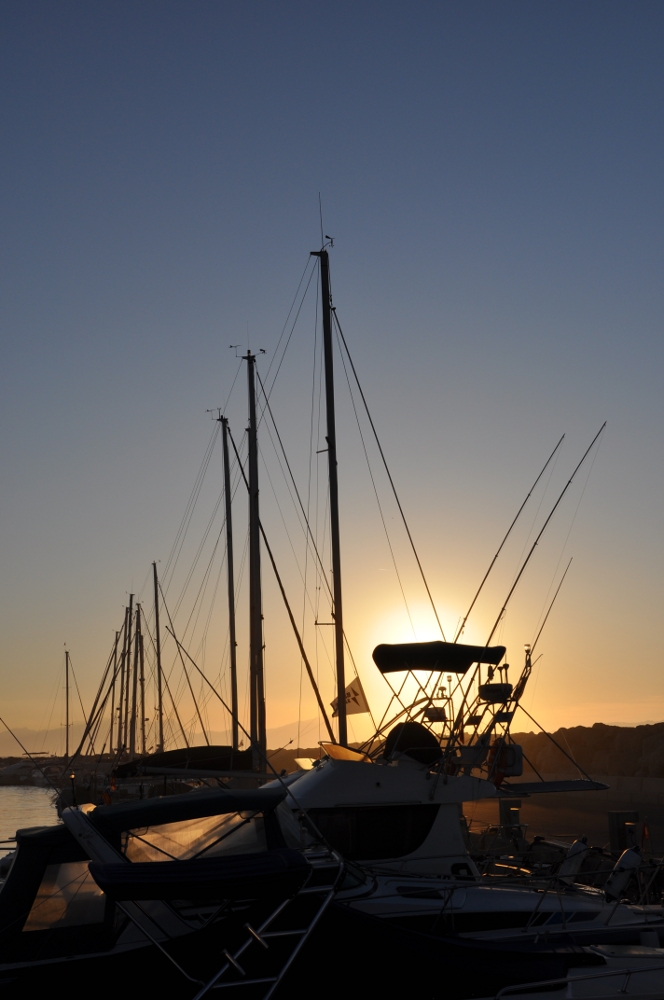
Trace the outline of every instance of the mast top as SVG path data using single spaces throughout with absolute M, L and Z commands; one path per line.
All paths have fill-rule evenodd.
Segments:
M 328 242 L 324 243 L 321 250 L 315 251 L 310 251 L 310 256 L 314 256 L 321 257 L 327 253 L 327 247 L 334 247 L 334 239 L 326 234 L 325 238 Z

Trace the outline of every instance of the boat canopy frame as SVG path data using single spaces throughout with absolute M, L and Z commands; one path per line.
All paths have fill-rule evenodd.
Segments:
M 407 671 L 422 670 L 461 674 L 465 674 L 474 663 L 487 664 L 497 666 L 505 655 L 506 647 L 502 646 L 489 647 L 439 641 L 395 644 L 380 644 L 373 651 L 373 660 L 382 674 Z

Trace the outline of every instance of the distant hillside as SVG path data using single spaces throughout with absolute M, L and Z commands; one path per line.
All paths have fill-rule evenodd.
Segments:
M 597 723 L 591 727 L 561 728 L 552 734 L 557 743 L 578 762 L 581 767 L 592 776 L 664 778 L 664 723 L 631 727 L 612 726 Z M 541 773 L 578 776 L 578 772 L 561 751 L 557 749 L 545 733 L 513 733 L 514 741 L 522 745 L 525 753 L 524 774 L 533 774 L 528 761 Z M 321 749 L 316 745 L 318 733 L 308 749 L 294 749 L 292 744 L 284 750 L 277 749 L 297 737 L 297 726 L 295 724 L 268 731 L 268 744 L 272 752 L 278 751 L 272 764 L 289 771 L 295 769 L 295 757 L 318 757 Z M 22 728 L 15 731 L 29 752 L 44 750 L 52 753 L 63 752 L 64 742 L 62 730 L 52 730 L 46 733 Z M 0 733 L 0 757 L 20 756 L 21 750 L 8 732 Z M 72 747 L 82 734 L 82 727 L 74 726 L 70 737 Z M 228 733 L 211 733 L 212 742 L 228 742 Z M 312 720 L 301 724 L 301 734 L 311 738 Z M 193 742 L 200 745 L 203 741 L 202 736 L 197 735 Z
M 557 743 L 591 776 L 601 775 L 664 778 L 664 723 L 631 727 L 611 726 L 596 722 L 592 727 L 561 728 L 552 734 Z M 548 773 L 578 775 L 578 772 L 561 751 L 557 749 L 545 733 L 513 733 L 513 740 L 523 746 L 525 755 L 533 766 L 541 773 Z M 524 773 L 533 773 L 527 764 L 524 760 Z
M 631 727 L 611 726 L 598 723 L 590 727 L 561 728 L 552 734 L 555 740 L 590 776 L 635 777 L 664 778 L 664 723 Z M 540 774 L 579 776 L 579 772 L 565 755 L 556 747 L 546 733 L 513 733 L 513 740 L 523 746 L 525 755 Z M 295 757 L 319 757 L 320 747 L 306 749 L 294 750 L 289 748 L 276 753 L 272 758 L 273 766 L 291 771 L 296 768 Z M 524 775 L 533 775 L 533 770 L 524 759 Z

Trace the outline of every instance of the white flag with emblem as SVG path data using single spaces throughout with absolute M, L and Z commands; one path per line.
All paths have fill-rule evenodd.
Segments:
M 369 706 L 359 678 L 355 678 L 345 689 L 346 710 L 346 714 L 359 714 L 369 712 Z M 337 718 L 338 698 L 331 703 L 333 710 L 333 718 Z

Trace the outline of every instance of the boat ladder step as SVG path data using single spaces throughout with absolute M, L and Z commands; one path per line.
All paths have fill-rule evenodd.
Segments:
M 225 949 L 220 953 L 225 962 L 218 971 L 197 993 L 194 1000 L 200 1000 L 212 990 L 246 986 L 265 987 L 261 1000 L 270 1000 L 334 897 L 342 880 L 344 865 L 342 857 L 327 854 L 324 867 L 332 875 L 325 885 L 315 886 L 305 884 L 295 895 L 280 902 L 273 911 L 256 928 L 245 922 L 246 939 L 232 951 Z M 298 924 L 292 928 L 279 926 L 280 917 Z M 322 867 L 314 863 L 312 875 L 319 875 Z M 322 897 L 305 902 L 302 897 L 312 897 Z M 298 900 L 302 900 L 302 906 L 298 906 Z M 269 969 L 270 964 L 278 966 Z
M 279 931 L 265 932 L 262 935 L 263 938 L 275 938 L 307 934 L 308 928 L 292 929 Z
M 272 984 L 277 981 L 277 976 L 266 977 L 251 979 L 244 979 L 237 981 L 219 982 L 213 987 L 215 990 L 220 989 L 244 986 L 251 986 Z

